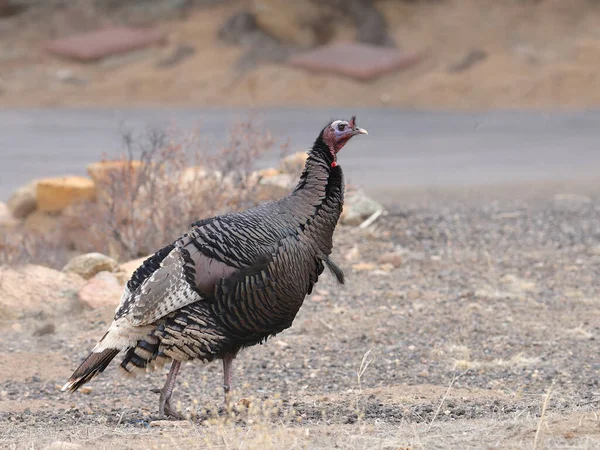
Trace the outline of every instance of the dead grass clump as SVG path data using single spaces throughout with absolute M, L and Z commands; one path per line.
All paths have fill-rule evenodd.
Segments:
M 111 169 L 94 175 L 98 193 L 96 200 L 73 207 L 65 215 L 65 226 L 69 229 L 73 248 L 78 251 L 96 251 L 124 260 L 144 256 L 170 243 L 188 229 L 196 220 L 231 211 L 241 210 L 256 204 L 254 193 L 259 185 L 252 173 L 254 162 L 259 156 L 273 147 L 273 140 L 268 132 L 262 131 L 250 120 L 234 125 L 227 142 L 216 151 L 212 151 L 194 134 L 184 136 L 179 133 L 150 130 L 140 137 L 128 133 L 124 135 L 125 153 L 120 159 L 112 162 Z

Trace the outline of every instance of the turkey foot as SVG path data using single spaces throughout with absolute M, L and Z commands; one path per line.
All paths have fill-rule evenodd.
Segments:
M 173 361 L 165 384 L 161 392 L 159 402 L 159 414 L 162 419 L 167 416 L 181 420 L 185 420 L 185 417 L 174 409 L 171 405 L 171 398 L 175 382 L 181 366 L 181 362 L 177 361 Z

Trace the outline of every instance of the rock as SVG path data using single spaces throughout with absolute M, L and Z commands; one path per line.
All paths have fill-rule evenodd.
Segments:
M 305 165 L 308 154 L 306 151 L 300 151 L 286 157 L 281 161 L 280 167 L 280 171 L 284 173 L 291 174 L 295 176 L 300 176 Z
M 262 185 L 274 186 L 279 187 L 286 190 L 286 192 L 294 187 L 296 183 L 296 178 L 288 173 L 281 173 L 268 177 L 264 177 L 260 179 L 259 184 Z
M 293 2 L 286 0 L 253 0 L 251 4 L 251 11 L 259 28 L 272 37 L 284 44 L 298 47 L 309 48 L 318 44 L 320 40 L 320 30 L 329 19 L 327 12 L 320 4 L 307 0 L 297 0 Z M 328 36 L 324 36 L 325 41 Z
M 370 198 L 362 191 L 358 191 L 353 194 L 348 196 L 346 199 L 340 220 L 342 224 L 349 225 L 359 225 L 370 216 L 376 212 L 383 209 L 382 205 L 376 201 Z
M 235 45 L 239 45 L 243 44 L 245 39 L 253 33 L 257 32 L 258 28 L 255 18 L 249 11 L 240 11 L 235 13 L 228 19 L 219 30 L 218 35 L 219 39 L 227 43 Z
M 378 259 L 378 263 L 383 265 L 386 264 L 390 264 L 393 268 L 397 268 L 401 266 L 403 261 L 402 255 L 398 253 L 394 252 L 388 252 L 390 253 L 385 253 L 381 255 Z
M 369 81 L 394 72 L 407 69 L 419 62 L 422 58 L 420 54 L 388 48 L 356 43 L 337 43 L 292 55 L 288 60 L 289 65 L 307 70 L 314 74 L 331 73 L 361 81 Z
M 359 249 L 357 245 L 354 245 L 347 253 L 346 251 L 345 257 L 346 261 L 352 262 L 353 261 L 358 261 L 360 258 L 360 253 Z
M 117 177 L 117 179 L 123 179 L 124 176 L 133 176 L 137 174 L 143 166 L 142 162 L 137 160 L 130 161 L 124 160 L 119 160 L 115 161 L 105 161 L 93 163 L 87 166 L 87 171 L 89 176 L 96 184 L 109 183 L 112 177 Z
M 195 48 L 189 45 L 180 45 L 175 49 L 173 50 L 171 54 L 167 56 L 156 64 L 156 68 L 165 68 L 173 66 L 178 64 L 184 60 L 194 55 L 196 52 Z
M 45 446 L 43 450 L 74 450 L 83 448 L 81 445 L 69 442 L 63 441 L 55 441 L 50 444 L 51 445 Z
M 76 274 L 62 272 L 42 266 L 32 265 L 25 265 L 18 267 L 0 267 L 0 275 L 2 294 L 0 298 L 0 310 L 11 315 L 17 315 L 25 313 L 42 313 L 50 315 L 62 314 L 72 309 L 72 301 L 76 298 L 76 294 L 86 281 Z
M 149 255 L 144 257 L 129 261 L 124 263 L 119 266 L 116 275 L 120 282 L 124 284 L 129 280 L 135 271 L 142 265 L 145 260 L 152 255 Z
M 111 272 L 115 270 L 118 264 L 116 260 L 103 254 L 94 252 L 76 256 L 69 261 L 67 265 L 63 268 L 63 272 L 70 272 L 75 273 L 87 280 L 91 278 L 100 272 L 105 271 Z
M 280 174 L 279 170 L 275 168 L 266 168 L 255 172 L 256 174 L 257 179 L 259 180 L 263 178 L 270 178 L 276 176 Z
M 46 323 L 46 324 L 40 327 L 34 331 L 33 336 L 42 336 L 55 333 L 55 327 L 54 323 Z
M 17 226 L 19 222 L 12 214 L 10 210 L 6 204 L 0 201 L 0 229 L 11 229 Z
M 34 233 L 50 233 L 56 231 L 61 228 L 61 223 L 60 218 L 58 215 L 36 210 L 25 219 L 23 227 L 26 231 Z
M 484 51 L 479 49 L 473 49 L 467 54 L 459 61 L 448 68 L 448 72 L 460 72 L 464 71 L 468 69 L 487 58 L 488 54 Z
M 352 265 L 352 269 L 357 272 L 366 271 L 372 271 L 377 269 L 377 265 L 373 263 L 363 262 L 362 262 Z
M 60 212 L 68 206 L 83 201 L 94 199 L 96 191 L 94 181 L 88 178 L 77 176 L 68 176 L 64 177 L 41 179 L 37 185 L 37 203 L 39 211 L 50 212 Z
M 167 38 L 161 32 L 149 29 L 139 29 L 124 27 L 112 27 L 85 32 L 47 42 L 45 47 L 50 52 L 58 56 L 84 62 L 94 61 L 114 55 L 118 55 L 145 48 L 154 45 L 164 43 Z
M 123 291 L 123 287 L 119 281 L 116 275 L 110 272 L 104 271 L 98 273 L 85 284 L 81 288 L 78 293 L 79 300 L 85 304 L 95 309 L 107 306 L 116 307 L 119 303 Z
M 36 210 L 37 206 L 36 194 L 37 184 L 38 180 L 35 180 L 19 188 L 12 194 L 7 203 L 7 206 L 14 218 L 21 219 L 25 218 Z

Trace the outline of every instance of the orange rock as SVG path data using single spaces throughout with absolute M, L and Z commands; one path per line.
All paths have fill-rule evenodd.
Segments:
M 67 176 L 63 177 L 42 179 L 38 182 L 36 192 L 38 210 L 45 212 L 60 212 L 68 206 L 82 201 L 91 200 L 95 198 L 96 191 L 94 182 L 88 178 L 77 176 Z

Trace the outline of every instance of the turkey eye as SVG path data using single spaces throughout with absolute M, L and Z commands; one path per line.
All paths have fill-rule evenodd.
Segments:
M 338 130 L 341 131 L 343 131 L 345 129 L 346 125 L 344 123 L 340 123 L 338 126 Z

